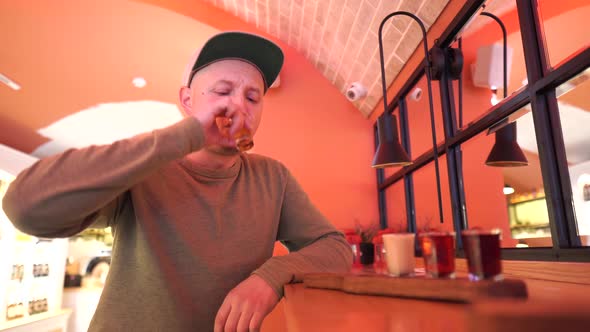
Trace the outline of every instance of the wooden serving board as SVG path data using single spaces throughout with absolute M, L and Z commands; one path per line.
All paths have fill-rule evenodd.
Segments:
M 514 279 L 507 279 L 500 281 L 484 281 L 472 282 L 465 278 L 449 279 L 437 279 L 422 277 L 392 277 L 387 275 L 373 274 L 345 274 L 323 273 L 314 273 L 304 275 L 303 282 L 306 287 L 336 290 L 354 294 L 387 296 L 446 301 L 470 303 L 479 299 L 494 298 L 527 298 L 527 290 L 526 285 L 522 280 Z

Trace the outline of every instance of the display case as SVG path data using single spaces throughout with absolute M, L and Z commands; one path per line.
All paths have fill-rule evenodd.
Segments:
M 67 252 L 67 239 L 47 239 L 39 238 L 22 233 L 14 227 L 5 214 L 3 209 L 0 209 L 0 250 L 2 257 L 0 261 L 0 331 L 65 331 L 68 312 L 61 309 L 65 268 Z M 0 208 L 3 197 L 10 183 L 20 171 L 34 163 L 37 159 L 7 147 L 0 144 Z
M 542 196 L 516 202 L 509 204 L 508 208 L 509 210 L 510 228 L 512 233 L 512 237 L 516 239 L 531 238 L 549 238 L 549 244 L 551 235 L 550 231 L 549 220 L 545 197 Z

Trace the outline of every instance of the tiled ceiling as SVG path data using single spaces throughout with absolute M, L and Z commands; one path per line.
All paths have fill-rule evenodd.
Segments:
M 510 11 L 515 10 L 516 6 L 516 0 L 487 0 L 483 9 L 483 11 L 494 14 L 499 17 L 506 13 Z M 463 36 L 467 36 L 480 30 L 484 26 L 488 24 L 498 24 L 488 19 L 480 19 L 476 17 L 464 28 L 464 32 Z
M 355 106 L 367 117 L 371 114 L 382 95 L 380 65 L 378 50 L 378 30 L 382 19 L 388 14 L 397 10 L 403 10 L 416 14 L 424 23 L 427 30 L 440 14 L 449 0 L 205 0 L 237 16 L 260 29 L 282 40 L 306 56 L 315 67 L 344 94 L 353 82 L 359 82 L 369 90 L 366 97 L 354 102 Z M 393 81 L 422 38 L 419 26 L 407 17 L 398 16 L 389 20 L 383 31 L 384 51 L 386 62 L 386 80 L 388 85 Z

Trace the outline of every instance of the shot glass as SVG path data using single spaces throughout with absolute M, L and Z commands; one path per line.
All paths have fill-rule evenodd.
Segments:
M 425 265 L 425 272 L 428 277 L 437 278 L 455 278 L 455 232 L 428 232 L 420 234 L 419 238 Z
M 233 138 L 235 142 L 237 149 L 242 152 L 249 150 L 254 146 L 253 138 L 251 131 L 247 127 L 243 127 L 234 134 Z M 232 121 L 231 118 L 220 116 L 215 119 L 218 128 L 223 136 L 229 137 L 229 130 Z
M 383 241 L 382 239 L 382 235 L 378 235 L 373 238 L 374 250 L 374 259 L 373 266 L 374 270 L 378 273 L 385 273 L 385 253 Z
M 360 238 L 358 235 L 354 234 L 348 234 L 350 235 L 346 235 L 346 239 L 350 246 L 351 246 L 351 250 L 353 254 L 353 260 L 352 265 L 353 267 L 357 267 L 361 266 L 360 259 L 360 248 L 359 246 L 360 242 Z
M 253 139 L 250 130 L 245 127 L 241 129 L 234 135 L 234 141 L 235 139 L 237 149 L 242 152 L 250 150 L 254 145 Z
M 498 280 L 503 280 L 501 261 L 500 241 L 501 233 L 500 229 L 486 230 L 474 230 L 464 230 L 461 234 L 468 265 L 469 275 L 469 280 L 476 281 L 487 279 Z
M 382 235 L 383 243 L 385 250 L 385 261 L 390 275 L 399 276 L 409 275 L 414 272 L 415 262 L 414 253 L 415 233 L 390 233 Z

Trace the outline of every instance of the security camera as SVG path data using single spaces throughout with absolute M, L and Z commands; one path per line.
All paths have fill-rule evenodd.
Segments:
M 350 101 L 356 101 L 364 97 L 367 93 L 367 89 L 359 82 L 355 82 L 350 85 L 350 86 L 346 91 L 346 98 Z
M 419 101 L 421 99 L 422 95 L 422 89 L 418 88 L 416 88 L 411 92 L 410 97 L 411 99 L 415 101 Z

